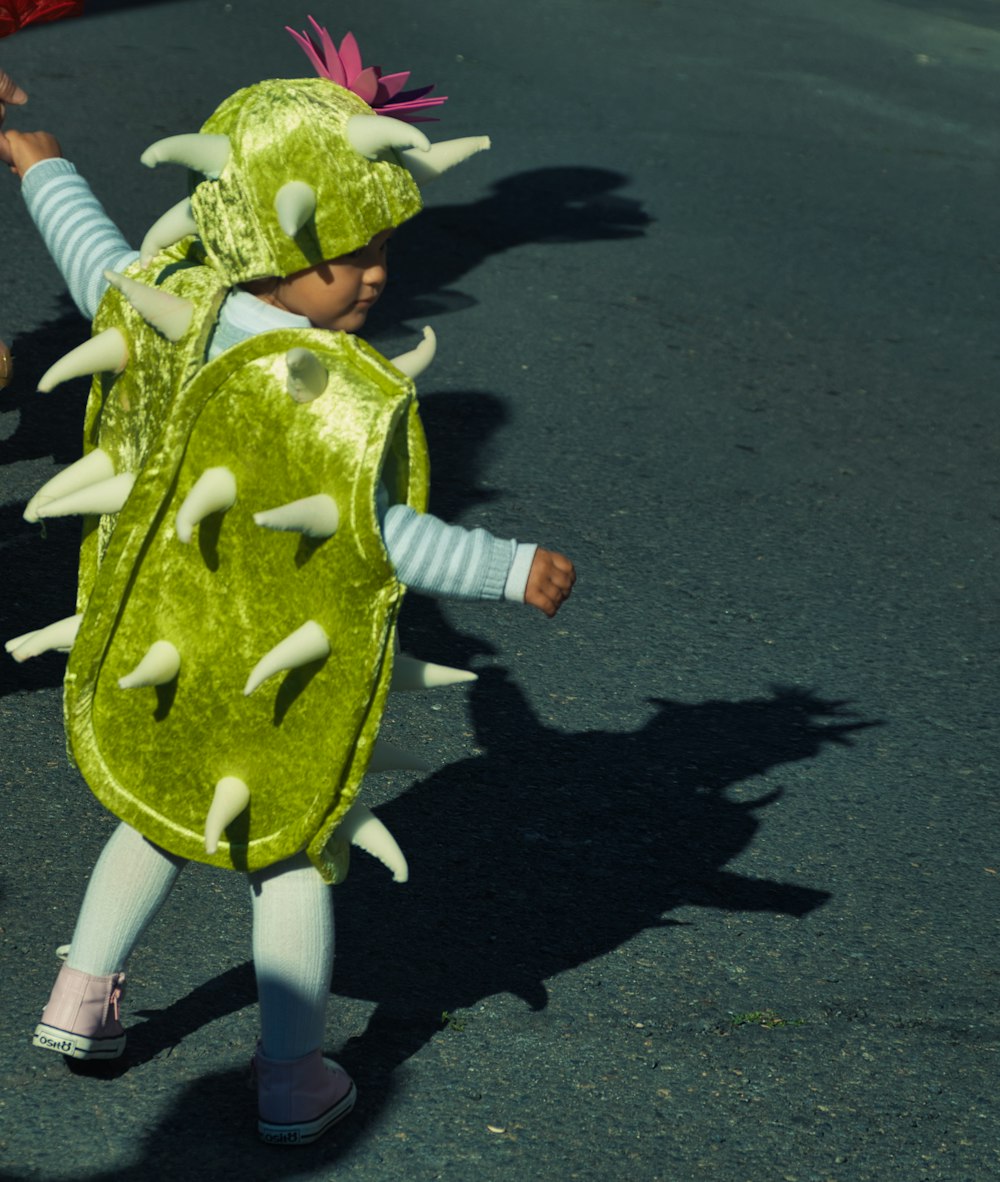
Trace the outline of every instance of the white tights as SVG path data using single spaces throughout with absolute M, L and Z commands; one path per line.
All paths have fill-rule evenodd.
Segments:
M 262 1052 L 270 1059 L 296 1059 L 323 1046 L 326 1000 L 330 989 L 334 947 L 333 894 L 303 852 L 268 869 L 249 874 L 253 914 L 253 953 L 260 1008 Z M 73 937 L 68 962 L 72 967 L 97 977 L 122 971 L 134 947 L 165 901 L 186 861 L 153 845 L 127 825 L 121 823 L 107 843 L 91 876 Z

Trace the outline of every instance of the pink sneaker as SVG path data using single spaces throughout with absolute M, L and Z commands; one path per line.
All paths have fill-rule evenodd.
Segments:
M 119 1020 L 119 1004 L 124 992 L 125 974 L 121 973 L 96 977 L 71 968 L 64 963 L 34 1035 L 33 1044 L 77 1059 L 90 1060 L 119 1058 L 123 1052 L 127 1038 Z
M 286 1061 L 268 1059 L 258 1050 L 253 1063 L 258 1089 L 258 1133 L 265 1143 L 280 1145 L 303 1145 L 314 1141 L 350 1112 L 357 1098 L 357 1091 L 349 1075 L 334 1060 L 324 1059 L 319 1049 L 299 1059 Z

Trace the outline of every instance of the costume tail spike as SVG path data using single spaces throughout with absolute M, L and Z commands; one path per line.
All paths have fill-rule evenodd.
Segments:
M 243 690 L 244 696 L 249 696 L 266 680 L 277 673 L 306 665 L 324 658 L 330 654 L 330 642 L 322 627 L 315 621 L 310 620 L 282 640 L 260 659 L 251 672 Z
M 350 116 L 346 125 L 346 136 L 353 149 L 368 160 L 393 159 L 390 153 L 394 150 L 415 149 L 421 152 L 428 152 L 432 147 L 425 134 L 411 124 L 383 115 L 358 115 Z
M 408 864 L 398 844 L 384 824 L 363 804 L 356 801 L 346 813 L 338 829 L 346 840 L 364 850 L 384 864 L 392 872 L 394 881 L 402 883 L 408 881 Z
M 141 162 L 148 167 L 152 168 L 161 163 L 175 163 L 203 173 L 206 178 L 212 180 L 217 179 L 225 167 L 231 152 L 229 137 L 223 134 L 192 133 L 170 136 L 153 143 L 140 155 Z
M 106 452 L 99 448 L 95 448 L 85 456 L 62 470 L 43 485 L 28 502 L 23 515 L 24 519 L 33 524 L 39 520 L 38 509 L 56 499 L 85 487 L 108 479 L 114 476 L 113 464 Z
M 431 364 L 436 353 L 436 335 L 430 326 L 424 326 L 422 331 L 423 337 L 421 343 L 411 350 L 392 359 L 390 363 L 412 380 L 416 380 Z
M 62 619 L 40 629 L 23 634 L 5 643 L 5 648 L 18 663 L 49 651 L 68 652 L 73 647 L 82 619 L 82 614 Z
M 335 500 L 327 494 L 318 494 L 294 501 L 270 510 L 254 513 L 254 520 L 257 525 L 272 530 L 298 532 L 308 538 L 321 539 L 333 536 L 339 525 L 339 511 Z
M 178 539 L 184 543 L 189 543 L 193 536 L 194 527 L 211 514 L 227 510 L 235 503 L 237 492 L 236 480 L 232 472 L 226 467 L 213 467 L 205 470 L 192 487 L 179 508 L 175 518 L 175 527 Z
M 317 200 L 315 190 L 303 181 L 290 181 L 281 187 L 275 197 L 274 205 L 279 224 L 286 235 L 293 239 L 313 216 L 316 210 Z
M 213 799 L 206 818 L 204 832 L 205 852 L 211 855 L 216 853 L 224 830 L 248 807 L 250 800 L 250 792 L 245 782 L 234 776 L 226 776 L 219 780 L 215 787 Z
M 473 672 L 422 661 L 412 657 L 399 655 L 395 658 L 390 686 L 390 690 L 395 692 L 420 690 L 445 686 L 478 680 L 478 675 Z
M 326 389 L 330 375 L 318 357 L 306 348 L 297 347 L 288 351 L 285 358 L 288 366 L 287 388 L 290 395 L 296 402 L 307 403 L 320 396 Z
M 374 744 L 372 754 L 367 770 L 371 773 L 398 770 L 402 770 L 426 772 L 430 771 L 430 765 L 420 757 L 401 748 L 378 739 Z
M 402 149 L 398 154 L 400 161 L 408 170 L 419 187 L 434 180 L 453 167 L 463 162 L 475 154 L 491 147 L 491 142 L 488 136 L 475 136 L 458 138 L 433 144 L 428 152 L 415 152 L 410 149 Z
M 120 512 L 128 499 L 136 479 L 134 473 L 121 473 L 106 479 L 95 482 L 37 507 L 35 511 L 37 518 L 41 519 L 88 514 L 115 514 Z
M 124 336 L 117 328 L 108 328 L 63 356 L 48 369 L 40 380 L 37 388 L 39 392 L 48 393 L 60 384 L 75 378 L 102 372 L 120 373 L 126 366 L 128 359 L 128 348 Z
M 170 341 L 177 342 L 185 335 L 190 326 L 195 306 L 189 301 L 162 289 L 152 287 L 110 270 L 105 270 L 104 275 L 110 284 L 121 292 L 143 319 Z
M 118 680 L 118 684 L 121 689 L 130 689 L 165 685 L 173 681 L 179 673 L 181 661 L 179 652 L 171 642 L 164 640 L 158 640 L 151 645 L 143 657 L 132 671 Z
M 198 228 L 193 216 L 191 204 L 189 198 L 184 198 L 160 217 L 147 232 L 140 247 L 141 260 L 144 266 L 161 250 L 191 235 L 197 234 Z

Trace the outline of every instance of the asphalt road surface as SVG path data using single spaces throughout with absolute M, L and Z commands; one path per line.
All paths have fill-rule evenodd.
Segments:
M 113 824 L 66 760 L 60 708 L 61 657 L 0 665 L 0 775 L 3 843 L 0 1044 L 0 1171 L 4 1180 L 391 1179 L 713 1182 L 984 1182 L 998 1177 L 997 546 L 1000 6 L 992 0 L 427 0 L 374 0 L 314 10 L 333 31 L 355 30 L 366 56 L 451 96 L 432 138 L 489 132 L 495 147 L 428 190 L 429 208 L 397 238 L 391 291 L 373 315 L 371 340 L 391 354 L 434 325 L 440 354 L 420 386 L 434 465 L 433 508 L 447 519 L 563 549 L 579 566 L 577 593 L 555 622 L 514 606 L 407 604 L 403 642 L 420 657 L 476 667 L 480 681 L 394 707 L 386 729 L 432 762 L 427 778 L 379 776 L 368 795 L 408 853 L 412 881 L 401 887 L 361 854 L 338 898 L 338 947 L 326 1042 L 359 1082 L 356 1114 L 315 1146 L 291 1152 L 258 1145 L 246 1071 L 257 1030 L 245 881 L 193 865 L 132 958 L 127 1005 L 130 1051 L 119 1065 L 89 1072 L 29 1046 L 92 865 Z M 51 129 L 133 241 L 181 194 L 177 171 L 142 169 L 137 157 L 152 139 L 196 128 L 225 94 L 260 78 L 309 72 L 282 25 L 304 26 L 308 9 L 276 0 L 91 4 L 88 18 L 31 29 L 0 43 L 0 63 L 32 96 L 10 125 Z M 76 525 L 29 527 L 20 514 L 34 488 L 79 454 L 85 382 L 36 395 L 38 375 L 88 333 L 30 225 L 13 180 L 0 177 L 0 336 L 14 346 L 17 379 L 0 400 L 0 636 L 9 637 L 72 612 Z

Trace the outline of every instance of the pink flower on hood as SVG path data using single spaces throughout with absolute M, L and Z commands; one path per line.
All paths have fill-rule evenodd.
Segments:
M 378 113 L 383 113 L 410 123 L 437 121 L 432 118 L 413 115 L 418 111 L 443 104 L 447 97 L 426 97 L 433 88 L 434 84 L 407 91 L 402 89 L 409 77 L 409 72 L 384 75 L 380 66 L 363 67 L 361 55 L 354 35 L 348 31 L 338 50 L 328 32 L 313 17 L 308 16 L 315 35 L 311 35 L 308 30 L 300 33 L 286 26 L 287 30 L 302 48 L 319 75 L 355 93 Z

